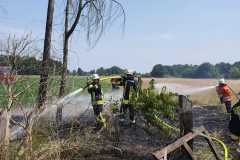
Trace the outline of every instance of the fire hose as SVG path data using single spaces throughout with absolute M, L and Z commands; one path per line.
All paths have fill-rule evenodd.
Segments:
M 201 135 L 200 133 L 200 136 L 211 139 L 217 142 L 223 147 L 224 153 L 224 160 L 228 160 L 228 148 L 226 144 L 222 141 L 212 136 L 208 136 L 202 133 Z
M 228 155 L 229 153 L 227 145 L 221 140 L 215 137 L 206 135 L 206 134 L 201 133 L 200 136 L 213 140 L 219 143 L 222 147 L 224 151 L 224 160 L 228 160 Z M 170 124 L 169 124 L 163 120 L 161 119 L 156 115 L 154 116 L 158 123 L 164 126 L 165 127 L 175 131 L 178 132 L 180 131 L 180 129 Z

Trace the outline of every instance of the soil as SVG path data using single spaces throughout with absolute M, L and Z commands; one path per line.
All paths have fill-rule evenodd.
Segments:
M 225 112 L 221 107 L 213 106 L 194 106 L 193 111 L 194 123 L 194 127 L 198 127 L 203 126 L 210 132 L 210 134 L 220 139 L 228 146 L 229 150 L 229 155 L 230 159 L 233 159 L 233 157 L 237 157 L 236 152 L 237 143 L 231 140 L 230 135 L 231 134 L 228 129 L 228 124 L 230 119 L 230 115 Z M 220 147 L 217 148 L 221 149 L 221 153 L 224 150 Z M 196 145 L 196 149 L 198 148 Z

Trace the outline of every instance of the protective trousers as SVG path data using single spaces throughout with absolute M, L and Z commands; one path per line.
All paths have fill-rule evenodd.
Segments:
M 103 116 L 102 114 L 103 106 L 102 104 L 96 104 L 94 105 L 93 106 L 94 114 L 96 118 L 97 126 L 97 127 L 101 127 L 104 126 L 105 128 L 106 124 L 106 121 Z
M 134 108 L 132 104 L 126 103 L 128 104 L 122 103 L 121 105 L 120 112 L 122 115 L 121 119 L 122 118 L 125 119 L 124 115 L 125 116 L 127 112 L 128 109 L 129 111 L 129 117 L 132 122 L 134 119 L 134 115 L 135 117 L 134 112 Z

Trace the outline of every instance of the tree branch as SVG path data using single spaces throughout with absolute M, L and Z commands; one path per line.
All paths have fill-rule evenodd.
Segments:
M 95 0 L 91 0 L 87 1 L 82 5 L 82 0 L 80 0 L 78 7 L 77 14 L 75 20 L 67 34 L 67 38 L 69 38 L 74 31 L 78 24 L 80 20 L 81 15 L 84 8 L 90 3 L 94 1 Z

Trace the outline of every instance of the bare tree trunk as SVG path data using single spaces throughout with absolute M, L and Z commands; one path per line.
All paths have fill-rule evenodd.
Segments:
M 67 0 L 67 2 L 65 12 L 65 26 L 63 48 L 63 62 L 61 76 L 61 80 L 59 93 L 59 97 L 63 97 L 65 92 L 65 88 L 67 76 L 67 72 L 68 54 L 68 44 L 69 38 L 68 33 L 69 15 L 70 0 Z M 61 129 L 62 113 L 63 106 L 62 105 L 57 107 L 56 120 L 56 121 L 58 125 L 59 129 Z
M 41 108 L 44 104 L 46 102 L 47 96 L 48 81 L 49 67 L 49 63 L 51 48 L 52 29 L 53 23 L 54 5 L 54 0 L 49 0 L 48 3 L 47 19 L 46 26 L 45 36 L 44 45 L 43 57 L 42 62 L 41 73 L 39 90 L 38 99 L 38 108 Z
M 68 45 L 69 37 L 68 33 L 69 19 L 69 14 L 70 0 L 67 0 L 67 2 L 65 12 L 65 27 L 64 38 L 64 42 L 63 47 L 64 45 L 63 52 L 64 52 L 63 55 L 63 60 L 61 80 L 59 93 L 59 97 L 60 97 L 64 96 L 65 90 L 66 81 L 67 75 L 68 57 Z
M 11 115 L 10 112 L 6 109 L 5 108 L 0 118 L 0 141 L 1 139 L 0 148 L 0 159 L 3 160 L 7 160 L 8 158 L 8 150 L 10 135 L 10 131 L 9 127 L 10 123 L 9 124 Z
M 30 122 L 30 124 L 27 124 L 30 126 L 27 126 L 25 132 L 26 130 L 26 135 L 23 140 L 23 146 L 25 150 L 24 155 L 25 160 L 31 160 L 32 158 L 32 134 L 33 122 Z
M 9 154 L 8 149 L 10 141 L 10 123 L 11 113 L 10 109 L 12 105 L 13 101 L 12 96 L 11 85 L 9 85 L 7 86 L 8 100 L 8 106 L 5 108 L 0 116 L 0 159 L 3 160 L 8 160 Z

